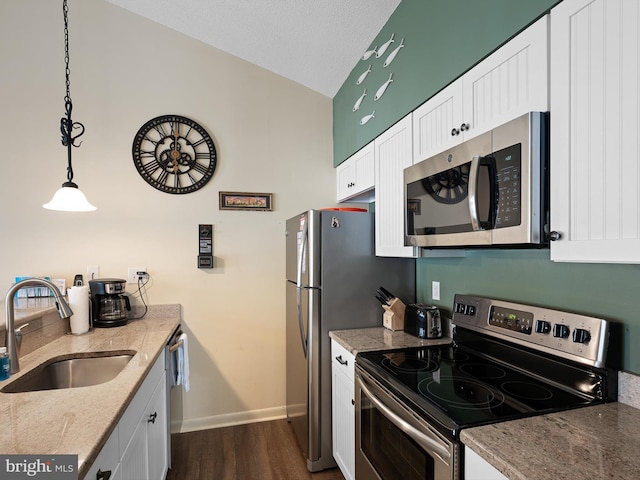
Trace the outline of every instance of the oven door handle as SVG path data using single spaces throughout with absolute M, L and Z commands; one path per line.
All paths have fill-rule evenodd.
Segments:
M 450 452 L 435 440 L 425 434 L 414 427 L 408 422 L 400 417 L 387 406 L 382 401 L 376 397 L 366 385 L 363 379 L 358 374 L 357 379 L 359 386 L 372 403 L 395 425 L 419 444 L 438 456 L 444 463 L 449 463 L 451 456 Z

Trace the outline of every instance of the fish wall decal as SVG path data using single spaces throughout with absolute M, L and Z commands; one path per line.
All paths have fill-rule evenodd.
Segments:
M 404 47 L 404 37 L 401 41 L 400 45 L 393 50 L 385 60 L 383 67 L 386 67 L 391 64 L 391 63 L 395 58 L 400 50 L 400 49 Z
M 373 118 L 374 118 L 375 110 L 372 113 L 361 118 L 360 123 L 360 125 L 364 125 Z
M 362 73 L 359 77 L 356 82 L 356 85 L 360 85 L 371 71 L 371 65 L 369 65 L 368 69 Z
M 377 91 L 374 97 L 374 101 L 376 101 L 380 99 L 385 92 L 390 83 L 393 82 L 392 75 L 393 77 L 393 73 L 391 73 L 388 80 L 383 84 L 380 87 Z
M 353 107 L 353 111 L 355 112 L 356 111 L 360 108 L 360 106 L 366 95 L 366 88 L 365 88 L 363 93 L 358 99 L 355 103 Z
M 395 33 L 392 33 L 392 35 L 390 39 L 382 45 L 380 47 L 377 51 L 376 54 L 376 58 L 380 58 L 386 51 L 390 44 L 394 42 L 394 39 Z
M 377 46 L 372 49 L 365 52 L 362 57 L 362 60 L 366 60 L 370 58 L 372 55 L 376 54 L 376 52 Z

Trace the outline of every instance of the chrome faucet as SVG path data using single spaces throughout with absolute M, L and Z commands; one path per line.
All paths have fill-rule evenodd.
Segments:
M 61 319 L 67 318 L 74 314 L 73 312 L 63 297 L 57 286 L 49 280 L 37 278 L 23 280 L 16 283 L 9 289 L 6 295 L 5 302 L 6 313 L 5 314 L 5 344 L 10 360 L 11 370 L 11 374 L 19 372 L 19 343 L 17 342 L 14 317 L 14 296 L 17 291 L 24 287 L 31 286 L 43 286 L 47 287 L 53 292 L 57 309 Z

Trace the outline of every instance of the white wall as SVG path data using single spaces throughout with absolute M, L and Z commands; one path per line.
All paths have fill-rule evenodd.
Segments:
M 49 275 L 72 280 L 75 273 L 85 273 L 87 265 L 99 264 L 102 277 L 125 277 L 128 266 L 146 266 L 153 279 L 148 297 L 151 304 L 182 303 L 186 328 L 191 335 L 191 391 L 183 396 L 185 429 L 284 414 L 285 394 L 284 255 L 284 221 L 304 209 L 334 205 L 335 187 L 332 165 L 332 100 L 306 88 L 100 0 L 70 0 L 71 95 L 74 103 L 73 118 L 87 127 L 81 147 L 73 150 L 75 180 L 98 209 L 95 213 L 76 214 L 46 211 L 41 207 L 66 178 L 66 149 L 60 144 L 59 121 L 64 114 L 64 79 L 62 2 L 47 0 L 7 0 L 0 2 L 0 127 L 2 134 L 0 204 L 0 291 L 5 292 L 16 275 Z M 204 126 L 215 140 L 220 160 L 214 177 L 202 191 L 178 196 L 161 193 L 147 185 L 136 172 L 131 157 L 132 140 L 139 127 L 155 116 L 174 113 L 190 117 Z M 275 212 L 219 211 L 218 191 L 274 192 Z M 216 269 L 196 269 L 198 223 L 214 223 L 214 250 Z

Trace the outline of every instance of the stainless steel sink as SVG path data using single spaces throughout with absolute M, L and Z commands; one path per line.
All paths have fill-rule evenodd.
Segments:
M 102 352 L 82 353 L 55 357 L 36 367 L 2 388 L 0 392 L 7 393 L 20 393 L 33 391 L 72 388 L 95 385 L 107 382 L 115 378 L 124 368 L 135 354 L 135 351 L 126 351 L 124 352 Z

